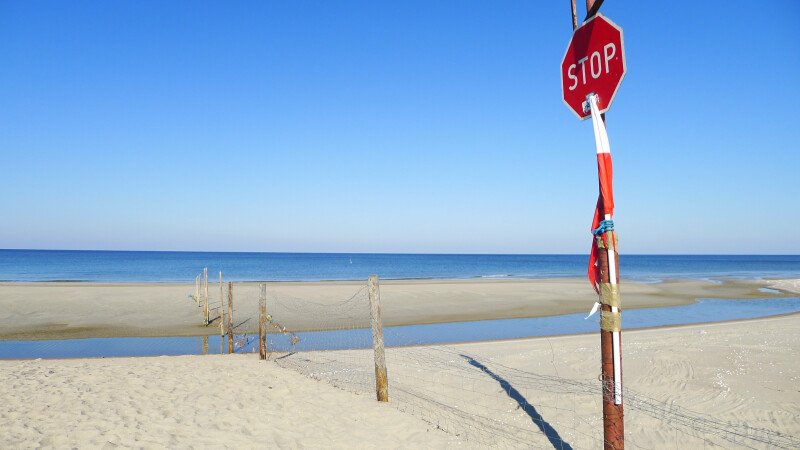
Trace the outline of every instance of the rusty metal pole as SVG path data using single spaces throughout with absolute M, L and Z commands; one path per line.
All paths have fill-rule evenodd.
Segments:
M 619 450 L 624 449 L 624 415 L 621 389 L 622 385 L 621 348 L 621 331 L 608 331 L 601 329 L 601 355 L 603 398 L 604 440 L 604 448 L 608 450 Z M 603 246 L 603 239 L 607 244 L 607 248 L 598 248 L 598 262 L 601 286 L 610 286 L 616 292 L 619 279 L 618 269 L 618 255 L 614 232 L 608 231 L 600 238 L 595 239 L 595 243 L 598 247 Z M 603 315 L 612 316 L 612 307 L 607 304 L 601 304 L 601 321 Z M 617 342 L 617 350 L 620 354 L 618 358 L 619 367 L 615 371 L 614 344 L 615 338 Z
M 604 1 L 605 0 L 586 0 L 587 11 L 586 20 L 587 20 L 597 14 Z
M 624 411 L 622 399 L 621 331 L 608 331 L 601 329 L 601 369 L 603 404 L 604 440 L 604 450 L 624 450 Z M 594 245 L 598 246 L 598 262 L 601 286 L 608 286 L 613 294 L 618 295 L 618 287 L 619 281 L 617 241 L 613 231 L 607 231 L 602 237 L 595 239 Z M 586 0 L 587 20 L 596 14 L 604 0 Z M 607 304 L 601 304 L 601 315 L 606 314 L 610 316 L 614 313 L 618 313 L 618 308 L 613 308 Z M 577 28 L 577 17 L 574 0 L 571 0 L 573 26 L 573 30 Z M 617 367 L 615 367 L 615 349 L 617 354 Z M 602 120 L 605 125 L 605 114 L 601 114 Z M 605 246 L 603 242 L 608 243 L 607 248 L 600 248 Z
M 577 20 L 576 1 L 574 0 L 570 0 L 571 2 L 571 12 L 572 24 L 573 32 L 577 27 L 578 25 Z

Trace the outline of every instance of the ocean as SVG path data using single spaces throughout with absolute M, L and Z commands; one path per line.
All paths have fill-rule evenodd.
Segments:
M 364 280 L 371 274 L 377 274 L 383 279 L 434 279 L 583 277 L 586 273 L 588 255 L 416 254 L 198 252 L 45 250 L 0 250 L 0 281 L 167 282 L 190 282 L 207 266 L 212 280 L 220 270 L 227 281 L 285 281 Z M 650 282 L 673 278 L 707 279 L 730 278 L 800 278 L 800 255 L 624 255 L 620 257 L 620 272 L 623 279 Z

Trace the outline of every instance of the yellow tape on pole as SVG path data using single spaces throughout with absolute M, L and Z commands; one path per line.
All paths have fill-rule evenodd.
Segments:
M 621 316 L 619 312 L 601 311 L 600 324 L 600 328 L 605 331 L 612 332 L 617 332 L 621 331 Z
M 621 308 L 621 300 L 619 290 L 619 286 L 608 283 L 600 283 L 600 303 L 614 307 Z

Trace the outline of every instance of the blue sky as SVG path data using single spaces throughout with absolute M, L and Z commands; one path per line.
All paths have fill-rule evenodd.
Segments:
M 571 34 L 568 0 L 555 1 L 318 2 L 0 2 L 0 153 L 4 165 L 0 182 L 0 248 L 493 253 L 587 253 L 589 228 L 597 191 L 592 124 L 578 121 L 560 100 L 559 65 Z M 800 6 L 799 2 L 640 2 L 608 0 L 601 11 L 624 29 L 628 72 L 607 118 L 615 167 L 616 221 L 624 253 L 800 253 L 800 129 L 795 111 L 800 70 Z

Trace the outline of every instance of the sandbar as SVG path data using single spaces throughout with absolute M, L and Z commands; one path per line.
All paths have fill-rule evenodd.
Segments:
M 203 309 L 190 296 L 195 293 L 195 283 L 109 283 L 53 282 L 22 283 L 2 282 L 0 289 L 0 340 L 61 339 L 99 337 L 143 337 L 212 335 L 219 333 L 220 297 L 227 298 L 227 283 L 221 295 L 218 283 L 209 283 L 210 326 L 205 326 Z M 588 311 L 597 297 L 585 279 L 560 278 L 555 279 L 441 280 L 382 280 L 380 284 L 381 305 L 385 326 L 513 318 L 539 317 Z M 340 326 L 367 327 L 369 323 L 369 310 L 364 282 L 267 282 L 267 310 L 294 331 L 330 329 Z M 624 308 L 641 308 L 689 304 L 700 298 L 746 299 L 794 296 L 798 290 L 797 280 L 668 280 L 660 283 L 624 282 L 621 287 Z M 237 333 L 256 332 L 259 289 L 257 282 L 233 283 L 234 317 Z M 330 315 L 331 305 L 340 305 L 337 318 Z M 758 290 L 765 287 L 779 290 L 771 293 Z

